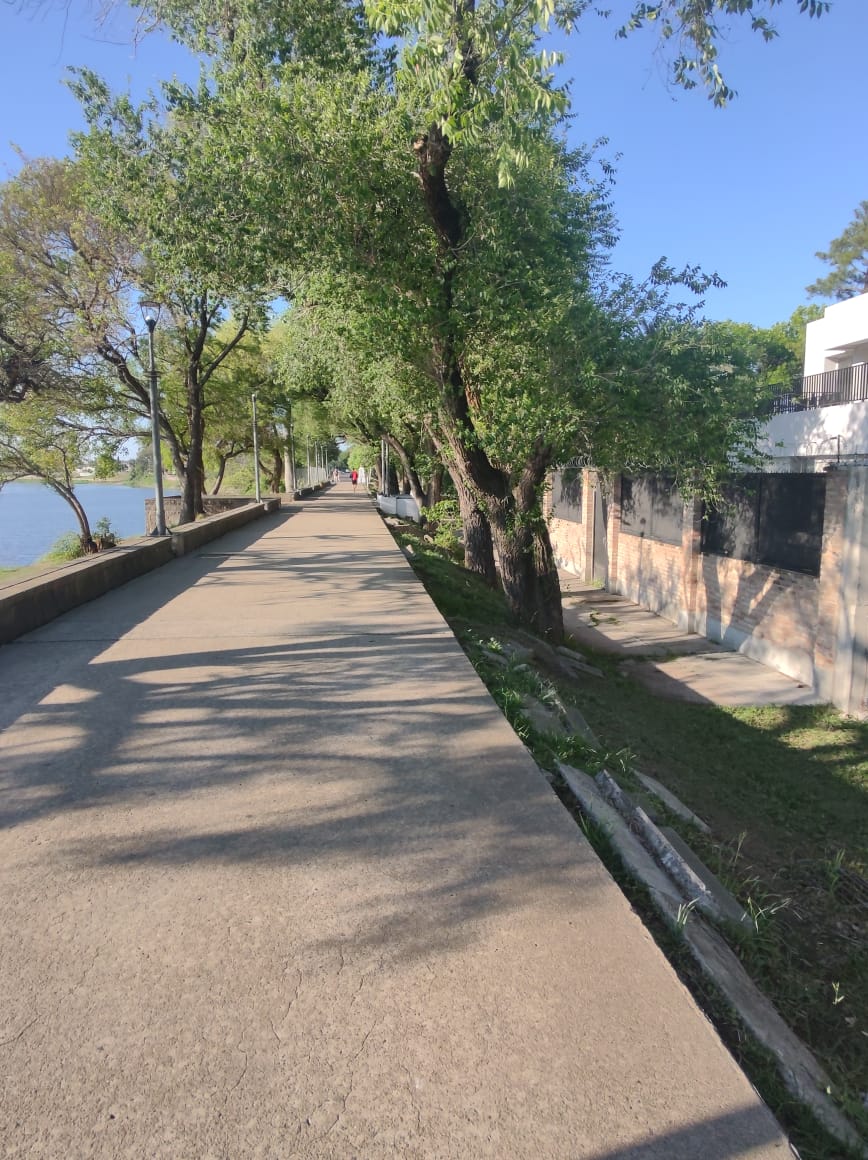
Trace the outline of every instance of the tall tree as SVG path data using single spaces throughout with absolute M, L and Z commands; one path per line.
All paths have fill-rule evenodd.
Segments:
M 157 417 L 177 475 L 183 486 L 182 520 L 192 520 L 201 507 L 206 389 L 211 378 L 250 326 L 250 314 L 243 313 L 221 343 L 214 342 L 213 332 L 227 317 L 226 301 L 184 277 L 156 277 L 146 238 L 131 225 L 107 222 L 87 197 L 91 180 L 78 162 L 47 159 L 30 163 L 0 190 L 0 295 L 10 299 L 2 287 L 15 286 L 15 311 L 4 316 L 14 319 L 0 345 L 20 357 L 7 393 L 49 389 L 55 384 L 106 382 L 93 369 L 109 368 L 115 384 L 114 413 L 127 427 L 120 433 L 133 435 L 150 416 L 150 400 L 138 305 L 139 292 L 161 298 L 166 308 L 160 333 L 165 406 Z M 84 390 L 76 405 L 80 413 L 92 406 Z M 16 371 L 24 359 L 28 378 Z M 97 400 L 98 409 L 105 410 L 104 399 Z
M 516 612 L 553 636 L 561 632 L 559 590 L 540 500 L 546 468 L 572 445 L 595 446 L 609 460 L 627 444 L 616 419 L 640 442 L 633 418 L 655 392 L 670 413 L 689 385 L 695 395 L 721 378 L 714 365 L 686 358 L 680 344 L 687 320 L 647 296 L 643 315 L 627 316 L 619 308 L 640 291 L 601 295 L 596 277 L 610 232 L 604 189 L 590 178 L 590 158 L 561 144 L 568 98 L 553 73 L 559 58 L 541 46 L 552 20 L 567 28 L 590 6 L 583 0 L 481 0 L 424 6 L 416 0 L 369 0 L 366 18 L 400 50 L 394 71 L 388 53 L 378 59 L 356 4 L 335 4 L 327 14 L 328 33 L 311 37 L 310 18 L 294 5 L 224 6 L 215 19 L 212 7 L 179 1 L 156 9 L 189 41 L 207 32 L 223 56 L 210 84 L 177 100 L 177 109 L 209 108 L 220 127 L 208 135 L 225 161 L 220 174 L 239 174 L 237 219 L 263 243 L 265 265 L 341 271 L 336 301 L 388 320 L 401 356 L 426 378 L 427 395 L 419 417 L 433 417 L 450 470 L 465 488 L 472 508 L 485 511 L 497 544 L 505 593 Z M 765 13 L 775 6 L 742 0 L 662 0 L 633 5 L 625 30 L 656 18 L 666 44 L 680 46 L 672 62 L 676 81 L 688 87 L 698 75 L 720 104 L 731 95 L 716 66 L 722 19 L 750 14 L 755 29 L 772 36 Z M 701 439 L 674 442 L 679 453 L 700 450 Z M 820 0 L 803 0 L 802 9 L 816 15 L 828 6 Z M 708 402 L 725 407 L 725 393 L 709 389 Z M 666 375 L 666 354 L 677 356 L 678 372 Z M 677 276 L 656 271 L 656 286 Z
M 83 462 L 88 449 L 94 442 L 94 434 L 86 420 L 76 422 L 71 399 L 63 400 L 56 392 L 51 394 L 35 394 L 13 406 L 0 402 L 0 489 L 5 484 L 24 477 L 37 478 L 68 504 L 78 524 L 82 552 L 96 551 L 86 511 L 75 491 L 73 476 Z
M 853 219 L 840 236 L 832 240 L 827 252 L 817 252 L 816 256 L 831 266 L 831 271 L 823 278 L 819 279 L 807 288 L 809 294 L 819 297 L 830 297 L 839 301 L 868 292 L 868 201 L 862 201 L 855 211 Z

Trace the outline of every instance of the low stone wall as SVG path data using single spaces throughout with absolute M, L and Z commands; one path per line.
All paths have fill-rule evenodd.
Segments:
M 245 501 L 243 505 L 205 518 L 191 523 L 172 528 L 170 532 L 172 547 L 174 555 L 180 557 L 223 534 L 262 516 L 267 513 L 279 510 L 281 505 L 280 499 L 275 497 L 258 504 L 254 501 Z
M 238 496 L 207 496 L 202 499 L 205 518 L 242 508 L 256 502 L 252 497 Z M 173 531 L 176 526 L 180 526 L 182 497 L 178 495 L 168 495 L 163 498 L 167 530 Z M 156 527 L 155 502 L 153 498 L 145 499 L 145 524 L 146 534 L 151 535 Z
M 280 498 L 274 498 L 259 504 L 246 500 L 244 506 L 176 529 L 166 537 L 146 537 L 71 563 L 0 590 L 0 644 L 7 643 L 55 618 L 191 551 L 233 529 L 280 508 Z
M 55 571 L 37 576 L 0 591 L 0 644 L 6 643 L 52 620 L 66 612 L 169 562 L 173 557 L 172 542 L 168 537 L 155 539 L 139 539 L 90 557 L 64 565 Z

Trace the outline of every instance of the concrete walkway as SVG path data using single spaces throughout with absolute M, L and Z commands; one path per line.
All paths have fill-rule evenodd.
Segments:
M 344 485 L 292 512 L 268 517 L 0 649 L 0 1136 L 5 1157 L 249 1158 L 256 1157 L 584 1158 L 590 1160 L 729 1160 L 790 1155 L 780 1131 L 510 730 L 367 500 Z
M 695 633 L 686 632 L 671 621 L 637 605 L 625 597 L 605 591 L 563 570 L 560 574 L 566 630 L 579 645 L 623 658 L 622 670 L 658 695 L 668 699 L 731 706 L 816 704 L 820 701 L 811 688 L 778 671 Z

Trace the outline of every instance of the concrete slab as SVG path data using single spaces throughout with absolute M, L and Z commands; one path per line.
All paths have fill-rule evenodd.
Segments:
M 578 644 L 599 652 L 624 658 L 621 670 L 662 698 L 723 705 L 815 704 L 820 702 L 812 690 L 793 679 L 738 652 L 734 652 L 695 633 L 686 633 L 672 622 L 617 595 L 604 592 L 566 572 L 560 572 L 566 630 Z
M 738 901 L 713 872 L 709 869 L 675 830 L 667 826 L 662 826 L 661 831 L 684 860 L 698 876 L 712 895 L 722 915 L 735 925 L 753 929 L 752 921 Z
M 262 527 L 248 527 L 0 649 L 0 932 L 0 1134 L 9 1157 L 574 1157 L 578 1160 L 780 1158 L 791 1154 L 784 1137 L 507 725 L 367 500 L 343 485 Z

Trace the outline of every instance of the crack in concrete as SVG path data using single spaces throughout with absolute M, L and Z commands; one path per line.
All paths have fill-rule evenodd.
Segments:
M 36 1016 L 23 1026 L 19 1032 L 7 1039 L 0 1041 L 0 1048 L 10 1045 L 20 1040 L 31 1027 L 39 1021 L 40 1016 Z
M 238 1088 L 245 1076 L 248 1068 L 248 1053 L 239 1046 L 237 1049 L 244 1058 L 244 1062 L 242 1070 L 235 1083 L 227 1090 L 224 1102 L 228 1102 L 230 1095 Z
M 290 999 L 283 1014 L 277 1022 L 279 1026 L 284 1023 L 293 1007 L 297 1001 L 303 980 L 303 974 L 300 968 L 296 967 L 297 978 L 294 993 Z M 283 1043 L 283 1038 L 276 1029 L 275 1023 L 273 1018 L 269 1017 L 269 1021 L 272 1031 L 279 1043 Z

